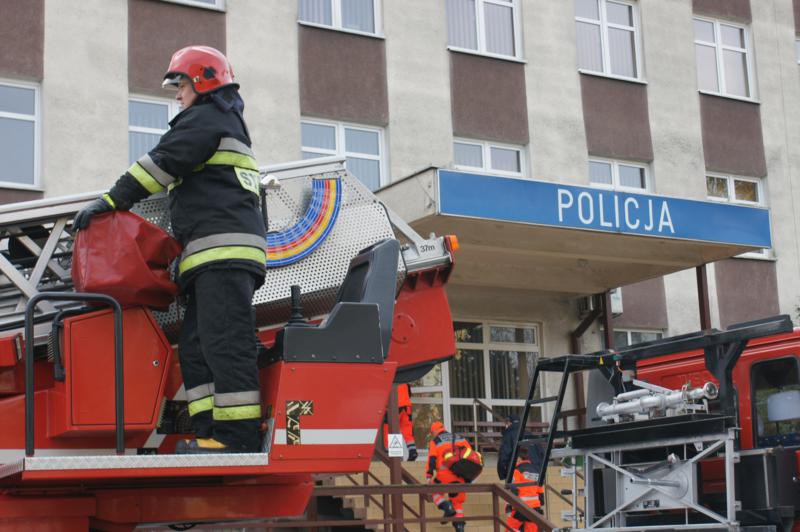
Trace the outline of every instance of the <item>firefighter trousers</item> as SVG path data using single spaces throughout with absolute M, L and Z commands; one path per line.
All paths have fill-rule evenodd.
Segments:
M 435 505 L 439 505 L 448 498 L 452 504 L 456 513 L 455 518 L 464 518 L 464 511 L 463 506 L 467 498 L 465 492 L 452 492 L 450 493 L 436 493 L 432 494 L 432 498 Z M 437 484 L 464 484 L 464 482 L 448 470 L 438 470 L 437 477 L 433 482 Z
M 245 452 L 258 452 L 260 445 L 260 428 L 261 414 L 254 313 L 252 303 L 256 280 L 248 270 L 222 263 L 212 265 L 194 278 L 187 290 L 187 305 L 179 340 L 179 357 L 192 423 L 192 430 L 198 438 L 212 438 L 232 448 Z

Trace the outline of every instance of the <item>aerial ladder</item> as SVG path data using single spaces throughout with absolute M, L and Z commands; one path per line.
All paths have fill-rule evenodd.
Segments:
M 416 379 L 455 353 L 451 314 L 444 289 L 453 267 L 454 237 L 421 237 L 346 170 L 343 159 L 324 158 L 262 168 L 264 205 L 268 218 L 266 283 L 255 294 L 253 303 L 262 350 L 259 359 L 264 433 L 262 453 L 176 456 L 175 445 L 189 433 L 189 417 L 175 349 L 183 311 L 176 302 L 163 312 L 135 306 L 123 308 L 109 296 L 75 293 L 70 276 L 74 214 L 98 194 L 86 194 L 0 206 L 0 449 L 0 530 L 128 530 L 137 526 L 192 523 L 251 522 L 302 514 L 309 500 L 316 474 L 361 472 L 368 470 L 392 385 Z M 166 197 L 153 197 L 134 206 L 133 212 L 169 231 Z

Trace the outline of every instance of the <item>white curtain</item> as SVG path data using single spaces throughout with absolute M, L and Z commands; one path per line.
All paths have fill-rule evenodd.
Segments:
M 328 25 L 332 25 L 332 9 L 331 4 L 332 0 L 299 0 L 299 19 L 302 21 Z
M 599 72 L 603 71 L 602 51 L 601 47 L 600 26 L 598 25 L 581 22 L 577 22 L 577 38 L 578 64 L 579 68 Z
M 477 32 L 475 0 L 447 0 L 448 36 L 448 45 L 469 49 L 477 49 Z
M 503 55 L 515 56 L 514 43 L 513 11 L 511 7 L 502 6 L 490 3 L 486 3 L 484 6 L 486 38 L 486 47 L 488 52 Z
M 375 29 L 374 0 L 341 0 L 342 12 L 342 24 L 344 28 L 352 29 L 370 33 L 374 33 Z

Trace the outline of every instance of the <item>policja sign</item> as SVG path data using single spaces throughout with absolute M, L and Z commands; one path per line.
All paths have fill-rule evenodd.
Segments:
M 398 433 L 390 433 L 388 436 L 388 457 L 403 457 L 404 453 L 402 434 Z

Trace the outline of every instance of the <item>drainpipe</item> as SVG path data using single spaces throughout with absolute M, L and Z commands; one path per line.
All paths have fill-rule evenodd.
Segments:
M 696 267 L 697 285 L 699 305 L 701 330 L 707 330 L 711 328 L 710 310 L 708 284 L 707 271 L 706 264 Z

